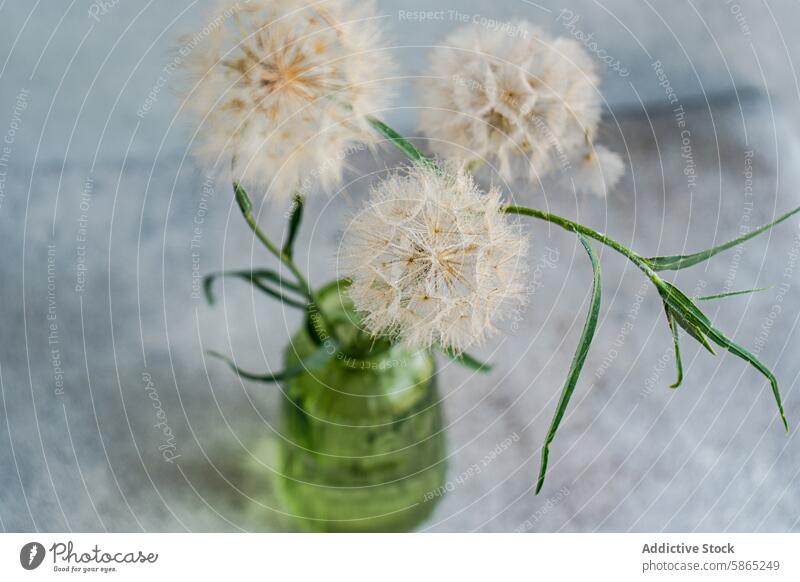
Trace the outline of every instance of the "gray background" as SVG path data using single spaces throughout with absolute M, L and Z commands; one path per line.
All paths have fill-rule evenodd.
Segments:
M 213 309 L 191 298 L 192 268 L 190 241 L 205 176 L 187 155 L 188 130 L 178 118 L 172 78 L 144 119 L 136 115 L 173 53 L 176 36 L 201 24 L 206 2 L 118 2 L 97 22 L 88 17 L 89 2 L 0 2 L 0 135 L 8 135 L 20 90 L 30 91 L 10 151 L 0 210 L 3 239 L 0 287 L 0 526 L 7 531 L 263 530 L 286 527 L 271 507 L 268 469 L 259 483 L 247 482 L 242 468 L 256 458 L 270 466 L 279 392 L 236 380 L 219 362 L 203 360 L 203 349 L 232 352 L 252 369 L 274 364 L 298 318 L 236 284 L 226 287 L 225 301 Z M 797 375 L 798 223 L 795 219 L 771 234 L 677 277 L 686 291 L 776 285 L 760 295 L 706 305 L 714 321 L 776 369 L 793 432 L 787 437 L 780 428 L 768 388 L 760 376 L 729 355 L 709 356 L 684 339 L 686 382 L 678 392 L 666 388 L 673 380 L 671 343 L 658 300 L 626 262 L 603 251 L 604 304 L 598 338 L 553 451 L 547 489 L 537 498 L 531 492 L 540 447 L 582 324 L 590 278 L 584 255 L 571 236 L 531 224 L 533 262 L 555 249 L 560 260 L 542 270 L 539 289 L 519 331 L 492 344 L 482 354 L 498 364 L 495 373 L 478 377 L 448 365 L 441 370 L 454 486 L 424 529 L 443 531 L 784 531 L 800 529 Z M 753 226 L 798 203 L 798 82 L 792 60 L 798 56 L 797 2 L 508 2 L 380 2 L 403 75 L 395 81 L 399 106 L 382 115 L 406 132 L 414 131 L 410 78 L 422 72 L 427 47 L 456 25 L 450 20 L 419 22 L 399 19 L 400 11 L 440 9 L 495 18 L 526 17 L 557 34 L 566 32 L 556 18 L 563 7 L 581 16 L 579 26 L 632 72 L 626 79 L 604 70 L 604 93 L 609 102 L 603 139 L 626 157 L 629 174 L 608 200 L 577 199 L 553 184 L 514 187 L 521 201 L 573 216 L 651 255 L 697 249 L 737 234 L 748 211 L 744 194 L 745 151 L 753 151 Z M 383 160 L 361 159 L 339 194 L 312 203 L 300 252 L 317 284 L 334 276 L 333 258 L 344 213 L 359 201 L 375 173 L 402 161 L 391 152 Z M 202 272 L 265 262 L 241 224 L 226 188 L 211 197 L 199 251 Z M 699 187 L 689 192 L 677 129 L 651 67 L 659 59 L 689 116 Z M 153 378 L 182 457 L 175 465 L 162 461 L 153 411 L 142 380 L 145 371 Z M 55 394 L 48 333 L 48 245 L 53 245 L 57 333 L 65 380 L 64 395 Z M 75 292 L 79 215 L 87 214 L 87 286 Z M 474 478 L 458 476 L 515 433 L 519 440 Z M 264 216 L 264 226 L 280 234 L 281 216 Z M 87 210 L 79 205 L 89 179 L 92 200 Z

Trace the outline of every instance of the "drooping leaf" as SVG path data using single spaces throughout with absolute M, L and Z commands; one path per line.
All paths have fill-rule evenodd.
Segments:
M 272 374 L 259 374 L 248 372 L 240 368 L 229 358 L 215 351 L 208 351 L 207 353 L 212 356 L 220 359 L 227 363 L 234 372 L 241 377 L 248 380 L 267 383 L 273 383 L 282 382 L 301 374 L 322 364 L 332 357 L 330 350 L 320 347 L 309 356 L 296 365 L 279 372 Z
M 657 287 L 664 301 L 665 308 L 674 322 L 686 331 L 713 355 L 717 355 L 705 334 L 704 330 L 706 324 L 710 326 L 710 323 L 705 316 L 683 292 L 669 283 L 662 281 L 664 288 Z M 695 317 L 701 317 L 704 321 L 704 325 L 698 325 L 687 313 L 692 311 L 692 307 L 696 312 Z M 683 309 L 674 309 L 673 304 L 683 305 Z M 667 300 L 671 293 L 671 302 Z
M 753 354 L 740 345 L 731 340 L 713 327 L 709 336 L 713 341 L 733 354 L 747 362 L 757 369 L 760 373 L 766 377 L 770 383 L 774 398 L 778 407 L 782 422 L 787 433 L 789 430 L 788 422 L 786 418 L 781 396 L 776 378 L 772 372 Z
M 593 281 L 592 292 L 589 310 L 576 352 L 573 358 L 567 378 L 564 386 L 542 450 L 540 470 L 536 485 L 535 494 L 539 493 L 544 483 L 549 455 L 549 447 L 553 440 L 562 420 L 578 380 L 587 355 L 596 329 L 599 313 L 601 294 L 600 268 L 597 256 L 586 237 L 577 233 L 580 240 L 589 255 L 593 270 Z
M 475 371 L 486 373 L 490 372 L 494 367 L 491 363 L 484 362 L 465 352 L 457 353 L 450 349 L 442 348 L 442 351 L 454 361 L 468 369 Z
M 745 290 L 740 290 L 721 293 L 697 297 L 698 300 L 702 301 L 711 300 L 746 294 L 756 293 L 769 290 L 771 288 L 767 287 L 768 288 L 757 288 Z
M 303 195 L 295 195 L 293 208 L 289 220 L 287 237 L 282 250 L 288 257 L 292 258 L 294 243 L 299 230 L 300 225 L 302 221 L 304 206 L 304 200 Z
M 302 295 L 302 290 L 296 284 L 283 280 L 277 272 L 267 269 L 259 269 L 255 270 L 227 271 L 205 275 L 203 282 L 203 287 L 206 299 L 213 306 L 215 299 L 213 293 L 213 284 L 216 279 L 223 277 L 232 277 L 245 280 L 266 294 L 272 296 L 286 305 L 300 309 L 305 309 L 307 303 L 301 299 L 290 298 L 282 291 L 287 290 Z
M 664 301 L 669 305 L 677 323 L 694 336 L 698 331 L 702 334 L 721 347 L 750 364 L 769 380 L 783 425 L 788 433 L 788 425 L 777 381 L 773 373 L 754 355 L 738 344 L 728 338 L 720 331 L 714 327 L 708 319 L 693 302 L 678 289 L 670 284 L 660 279 L 654 279 Z
M 778 224 L 786 220 L 800 211 L 800 206 L 783 215 L 777 219 L 737 238 L 707 250 L 688 255 L 658 256 L 645 259 L 647 263 L 654 271 L 673 270 L 680 270 L 700 263 L 710 258 L 719 253 L 736 246 L 756 236 Z
M 683 372 L 679 341 L 679 333 L 678 326 L 672 313 L 668 305 L 665 303 L 664 305 L 667 319 L 673 339 L 677 377 L 676 382 L 669 387 L 676 388 L 681 385 L 683 377 Z

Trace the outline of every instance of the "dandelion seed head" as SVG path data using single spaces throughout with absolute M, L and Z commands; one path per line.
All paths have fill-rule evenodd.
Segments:
M 197 153 L 204 162 L 217 165 L 228 179 L 239 181 L 280 201 L 288 201 L 302 181 L 314 176 L 323 188 L 330 188 L 342 178 L 348 152 L 357 144 L 377 142 L 364 117 L 387 105 L 387 84 L 384 80 L 394 69 L 390 58 L 382 46 L 382 38 L 373 3 L 367 0 L 327 0 L 320 2 L 276 0 L 252 0 L 248 2 L 221 0 L 203 33 L 207 32 L 185 58 L 192 82 L 183 106 L 192 113 L 198 124 Z
M 419 95 L 423 106 L 419 120 L 419 129 L 431 138 L 430 148 L 440 156 L 461 161 L 486 160 L 493 164 L 503 179 L 510 181 L 520 178 L 538 180 L 555 170 L 562 159 L 577 160 L 587 139 L 593 140 L 601 117 L 601 97 L 597 89 L 599 82 L 596 65 L 587 52 L 576 40 L 552 37 L 526 21 L 509 22 L 506 27 L 467 26 L 451 33 L 431 54 L 429 72 L 420 83 Z M 509 35 L 506 30 L 516 30 L 519 34 Z
M 343 240 L 340 258 L 352 281 L 348 290 L 357 310 L 361 311 L 364 325 L 371 334 L 393 336 L 413 347 L 429 347 L 434 344 L 459 352 L 496 334 L 499 322 L 510 319 L 525 303 L 527 295 L 526 264 L 527 238 L 502 210 L 500 191 L 481 192 L 467 173 L 454 167 L 443 173 L 422 165 L 414 165 L 406 175 L 395 174 L 373 188 L 368 202 L 353 218 Z

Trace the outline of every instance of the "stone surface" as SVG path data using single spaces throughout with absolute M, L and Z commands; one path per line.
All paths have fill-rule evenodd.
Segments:
M 0 73 L 0 133 L 4 133 L 21 88 L 30 90 L 0 203 L 3 275 L 0 282 L 0 526 L 7 531 L 198 531 L 283 529 L 286 521 L 273 510 L 269 481 L 279 390 L 237 380 L 221 362 L 203 357 L 208 348 L 231 354 L 251 369 L 279 366 L 279 354 L 299 318 L 237 282 L 227 282 L 214 308 L 192 296 L 195 274 L 270 262 L 246 230 L 227 189 L 208 191 L 207 177 L 185 156 L 187 138 L 174 116 L 175 101 L 166 89 L 155 110 L 140 120 L 135 113 L 166 61 L 168 41 L 198 7 L 190 3 L 120 4 L 96 23 L 77 7 L 62 14 L 11 0 L 2 6 L 0 43 L 11 56 Z M 675 277 L 690 294 L 773 285 L 769 291 L 703 305 L 716 324 L 776 369 L 793 431 L 783 434 L 768 386 L 761 376 L 730 355 L 712 356 L 684 337 L 685 384 L 675 392 L 671 341 L 659 300 L 629 263 L 603 248 L 604 300 L 596 342 L 552 451 L 549 478 L 540 497 L 532 494 L 542 444 L 587 310 L 590 272 L 585 253 L 572 235 L 530 223 L 537 292 L 517 331 L 480 351 L 497 369 L 482 377 L 443 362 L 441 383 L 448 423 L 451 487 L 425 531 L 793 531 L 800 528 L 798 406 L 798 223 L 796 219 L 756 240 Z M 652 55 L 629 49 L 637 82 L 606 77 L 610 94 L 617 96 L 604 128 L 605 141 L 628 157 L 629 173 L 609 199 L 577 198 L 559 184 L 513 185 L 517 200 L 576 218 L 648 254 L 691 251 L 719 243 L 798 204 L 800 160 L 793 115 L 768 98 L 706 99 L 700 89 L 729 89 L 730 79 L 715 67 L 722 54 L 729 56 L 737 85 L 763 85 L 785 97 L 796 90 L 785 61 L 794 47 L 784 48 L 767 13 L 751 18 L 756 49 L 745 43 L 728 10 L 714 10 L 674 32 L 681 40 L 708 21 L 723 49 L 703 52 L 710 40 L 681 45 L 652 10 L 643 5 L 627 15 L 632 34 L 625 39 L 606 33 L 611 48 L 621 51 L 647 37 Z M 298 256 L 317 284 L 335 276 L 335 252 L 345 215 L 363 199 L 368 184 L 402 160 L 391 152 L 381 159 L 359 158 L 341 191 L 310 204 Z M 686 110 L 690 149 L 682 149 L 681 129 L 647 66 L 654 57 L 666 62 Z M 435 29 L 395 22 L 407 44 L 433 42 Z M 176 463 L 164 462 L 158 410 L 174 434 Z M 284 227 L 283 210 L 263 208 L 262 224 L 278 236 Z M 245 482 L 241 467 L 257 459 L 265 465 L 263 483 Z M 595 27 L 605 22 L 602 10 L 589 1 L 575 5 Z M 399 49 L 409 70 L 417 71 L 420 53 Z M 410 115 L 401 108 L 389 114 L 408 130 Z M 753 53 L 769 65 L 760 82 Z M 745 174 L 752 165 L 753 196 L 746 196 Z M 687 65 L 684 48 L 696 60 L 697 75 Z M 698 177 L 695 189 L 685 173 L 693 167 Z M 762 5 L 742 2 L 751 15 Z M 55 382 L 63 373 L 63 394 Z

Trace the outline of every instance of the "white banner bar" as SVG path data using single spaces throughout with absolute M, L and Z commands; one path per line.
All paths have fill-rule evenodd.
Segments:
M 199 580 L 306 580 L 387 582 L 417 580 L 576 580 L 580 578 L 594 580 L 769 580 L 800 580 L 800 536 L 791 534 L 375 534 L 5 534 L 0 537 L 0 580 L 166 580 L 184 580 L 193 575 Z

